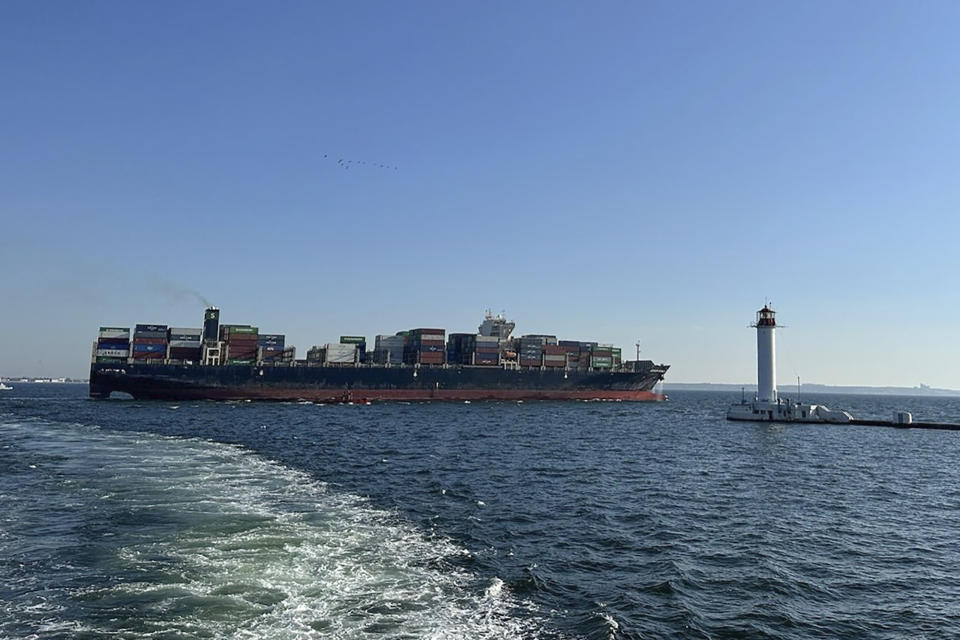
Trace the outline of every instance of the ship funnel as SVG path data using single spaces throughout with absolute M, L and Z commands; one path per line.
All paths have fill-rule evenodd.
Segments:
M 203 328 L 203 338 L 204 342 L 216 342 L 219 338 L 219 322 L 220 312 L 218 308 L 211 306 L 205 310 Z

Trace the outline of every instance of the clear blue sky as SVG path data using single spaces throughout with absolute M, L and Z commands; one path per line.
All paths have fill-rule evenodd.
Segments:
M 422 325 L 473 331 L 487 307 L 508 312 L 520 331 L 618 343 L 628 352 L 640 337 L 647 357 L 671 364 L 673 381 L 749 382 L 755 380 L 753 313 L 769 298 L 789 328 L 779 335 L 779 375 L 832 384 L 920 384 L 960 388 L 960 303 L 957 292 L 960 192 L 960 3 L 954 2 L 379 2 L 28 2 L 0 4 L 0 374 L 84 376 L 97 326 L 150 322 L 198 326 L 203 306 L 181 290 L 196 290 L 223 308 L 224 319 L 285 333 L 300 350 L 350 334 L 376 335 Z

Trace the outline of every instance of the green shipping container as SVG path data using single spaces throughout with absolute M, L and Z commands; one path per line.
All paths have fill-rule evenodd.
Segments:
M 101 326 L 98 331 L 105 332 L 128 332 L 130 331 L 129 327 L 105 327 Z
M 244 365 L 253 364 L 255 361 L 248 359 L 228 359 L 225 364 L 236 365 Z
M 227 327 L 227 333 L 234 334 L 258 334 L 259 332 L 257 327 Z
M 126 362 L 125 358 L 110 357 L 104 356 L 99 356 L 95 357 L 95 363 L 112 363 L 117 364 Z
M 340 344 L 358 344 L 367 342 L 365 336 L 340 336 Z

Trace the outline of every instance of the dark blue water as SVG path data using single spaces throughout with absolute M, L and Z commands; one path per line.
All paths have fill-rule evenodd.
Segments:
M 84 386 L 20 385 L 0 397 L 0 638 L 931 638 L 960 637 L 960 485 L 957 478 L 960 433 L 859 427 L 727 423 L 725 405 L 740 399 L 716 393 L 673 393 L 669 403 L 498 403 L 347 406 L 87 401 Z M 960 401 L 829 396 L 819 400 L 862 417 L 889 417 L 896 408 L 913 409 L 916 419 L 960 421 Z

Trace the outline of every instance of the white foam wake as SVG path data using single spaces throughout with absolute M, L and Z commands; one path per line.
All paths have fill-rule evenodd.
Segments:
M 86 428 L 45 425 L 49 437 L 71 442 L 58 473 L 78 476 L 77 486 L 122 509 L 129 521 L 119 525 L 109 564 L 114 575 L 127 577 L 114 585 L 96 584 L 74 590 L 69 597 L 98 613 L 61 624 L 47 617 L 44 632 L 72 630 L 105 637 L 196 636 L 227 638 L 358 638 L 373 635 L 386 638 L 529 638 L 537 635 L 538 622 L 531 606 L 514 598 L 498 578 L 486 587 L 473 575 L 448 562 L 467 551 L 445 538 L 432 536 L 389 511 L 378 509 L 360 497 L 338 492 L 304 474 L 230 445 L 141 434 L 108 433 Z

